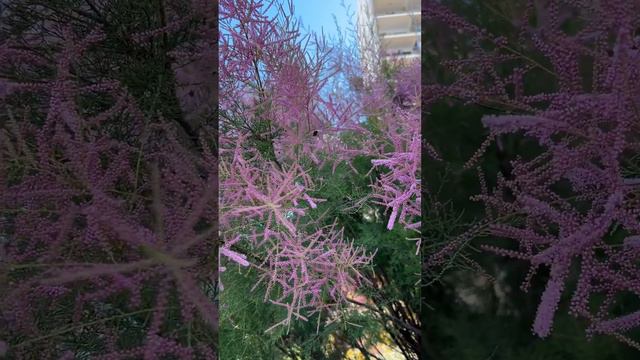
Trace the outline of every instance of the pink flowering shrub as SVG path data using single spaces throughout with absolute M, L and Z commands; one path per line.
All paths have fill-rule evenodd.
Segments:
M 322 43 L 315 43 L 316 58 L 309 60 L 297 27 L 284 11 L 273 10 L 284 19 L 279 21 L 269 14 L 269 7 L 278 5 L 254 1 L 221 2 L 221 29 L 221 79 L 220 190 L 222 245 L 221 255 L 241 266 L 254 266 L 261 272 L 260 281 L 267 284 L 265 300 L 287 308 L 287 317 L 275 325 L 288 325 L 293 318 L 305 320 L 311 315 L 331 305 L 345 301 L 346 289 L 356 288 L 364 279 L 359 271 L 372 259 L 363 249 L 352 245 L 336 226 L 323 227 L 304 216 L 324 200 L 312 196 L 317 186 L 308 173 L 310 165 L 318 167 L 349 158 L 349 154 L 341 153 L 346 147 L 339 139 L 340 132 L 356 127 L 354 108 L 321 94 L 325 76 L 331 76 Z M 251 258 L 236 248 L 253 253 Z
M 396 221 L 406 228 L 420 232 L 421 202 L 421 183 L 420 179 L 421 163 L 421 123 L 420 102 L 421 98 L 420 83 L 420 62 L 414 61 L 398 70 L 394 77 L 395 82 L 391 90 L 395 97 L 391 99 L 387 96 L 379 96 L 383 89 L 376 89 L 386 84 L 376 84 L 369 98 L 364 99 L 369 102 L 370 111 L 380 119 L 380 134 L 372 145 L 371 153 L 376 159 L 372 160 L 373 167 L 387 169 L 373 186 L 374 196 L 377 202 L 391 210 L 387 226 L 389 230 L 393 229 Z
M 4 126 L 0 131 L 0 274 L 0 338 L 4 352 L 16 359 L 89 357 L 99 359 L 216 358 L 217 306 L 213 303 L 217 278 L 216 255 L 217 217 L 217 159 L 212 146 L 216 139 L 209 125 L 203 123 L 198 131 L 181 123 L 182 118 L 166 118 L 153 110 L 136 88 L 102 68 L 103 62 L 123 60 L 106 58 L 101 53 L 120 40 L 143 53 L 157 45 L 157 38 L 174 39 L 175 33 L 201 22 L 194 12 L 186 11 L 182 23 L 172 19 L 185 3 L 161 9 L 173 25 L 162 26 L 156 31 L 127 34 L 126 40 L 97 24 L 87 32 L 74 22 L 65 23 L 52 14 L 50 27 L 59 31 L 42 42 L 29 42 L 28 29 L 0 43 L 1 70 L 8 90 L 1 106 Z M 19 10 L 30 16 L 50 16 L 16 1 L 7 16 Z M 174 50 L 188 57 L 205 56 L 201 49 L 175 46 Z M 146 36 L 149 43 L 135 43 Z M 167 97 L 177 105 L 178 99 Z
M 288 309 L 286 318 L 273 326 L 289 325 L 292 319 L 308 320 L 311 315 L 340 306 L 346 302 L 348 293 L 368 281 L 361 272 L 374 256 L 346 239 L 336 223 L 326 227 L 311 215 L 323 200 L 317 190 L 322 179 L 312 179 L 311 171 L 328 166 L 334 169 L 340 164 L 350 165 L 355 156 L 371 156 L 373 168 L 383 168 L 380 180 L 372 184 L 374 202 L 391 209 L 389 229 L 397 222 L 410 229 L 419 230 L 420 202 L 419 163 L 419 64 L 402 71 L 396 88 L 389 89 L 393 93 L 400 93 L 404 100 L 396 104 L 388 101 L 387 82 L 378 83 L 366 93 L 326 91 L 326 86 L 341 71 L 353 71 L 346 60 L 335 62 L 334 52 L 322 39 L 312 35 L 303 36 L 291 15 L 293 9 L 284 9 L 279 2 L 244 0 L 240 1 L 222 1 L 220 5 L 221 36 L 220 41 L 221 82 L 220 153 L 220 189 L 222 248 L 223 262 L 256 269 L 260 275 L 258 284 L 266 284 L 265 300 Z M 369 114 L 377 109 L 380 122 L 377 132 L 360 124 L 359 117 L 366 107 Z
M 638 32 L 640 3 L 636 1 L 591 2 L 555 1 L 528 1 L 522 12 L 515 13 L 511 23 L 518 31 L 514 37 L 497 36 L 468 22 L 439 3 L 431 0 L 424 9 L 427 20 L 446 25 L 471 39 L 469 56 L 442 64 L 454 75 L 449 83 L 429 84 L 425 89 L 430 100 L 451 97 L 499 110 L 499 114 L 483 116 L 482 122 L 489 131 L 489 139 L 466 166 L 472 167 L 495 138 L 499 149 L 506 134 L 519 134 L 534 140 L 539 146 L 538 156 L 529 158 L 519 157 L 510 162 L 509 172 L 499 174 L 496 186 L 473 198 L 486 204 L 490 233 L 495 237 L 513 240 L 515 248 L 484 246 L 486 250 L 532 264 L 522 288 L 526 290 L 532 277 L 542 268 L 550 268 L 550 273 L 533 324 L 533 332 L 541 337 L 549 336 L 562 297 L 572 288 L 569 312 L 588 321 L 587 335 L 609 334 L 639 349 L 638 343 L 625 335 L 640 326 L 640 309 L 625 309 L 625 313 L 614 315 L 614 306 L 626 297 L 640 298 L 638 283 L 640 253 L 635 240 L 639 234 L 636 172 L 633 171 L 637 144 L 640 98 L 640 39 Z M 548 87 L 536 93 L 528 93 L 524 85 L 535 77 L 544 78 Z

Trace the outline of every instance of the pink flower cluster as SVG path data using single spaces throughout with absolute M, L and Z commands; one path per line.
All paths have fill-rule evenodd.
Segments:
M 398 70 L 390 82 L 382 80 L 375 84 L 364 100 L 370 114 L 379 119 L 380 134 L 373 133 L 372 140 L 368 143 L 370 155 L 374 157 L 371 164 L 381 173 L 376 183 L 372 185 L 375 202 L 389 209 L 390 213 L 386 228 L 392 230 L 397 222 L 407 229 L 420 232 L 421 222 L 421 149 L 422 145 L 421 126 L 421 105 L 420 62 L 414 61 Z M 394 97 L 389 97 L 387 88 L 391 85 Z M 418 251 L 420 243 L 418 239 Z
M 499 174 L 495 188 L 490 193 L 486 187 L 475 199 L 486 203 L 493 236 L 514 240 L 517 249 L 506 249 L 490 246 L 484 248 L 498 254 L 530 262 L 531 267 L 523 287 L 528 288 L 532 276 L 543 266 L 550 268 L 550 274 L 533 323 L 533 332 L 544 338 L 551 333 L 555 315 L 573 277 L 571 269 L 577 268 L 577 284 L 571 296 L 570 312 L 589 321 L 587 334 L 608 334 L 640 348 L 626 333 L 640 326 L 640 309 L 627 309 L 626 315 L 614 315 L 612 310 L 623 293 L 640 298 L 637 237 L 640 232 L 636 178 L 624 178 L 639 148 L 637 143 L 640 102 L 640 40 L 637 29 L 640 4 L 636 1 L 614 1 L 603 3 L 555 1 L 533 2 L 512 22 L 518 29 L 517 42 L 528 51 L 518 50 L 513 39 L 497 36 L 468 22 L 436 2 L 430 0 L 426 9 L 427 19 L 444 24 L 474 39 L 468 58 L 450 61 L 444 64 L 456 77 L 452 84 L 431 84 L 427 89 L 430 98 L 454 97 L 464 101 L 500 109 L 507 114 L 486 116 L 481 120 L 490 133 L 489 140 L 497 138 L 499 151 L 503 136 L 516 133 L 535 140 L 541 149 L 537 155 L 510 161 L 508 173 Z M 550 89 L 546 92 L 525 94 L 524 79 L 527 75 L 549 78 Z M 567 32 L 563 24 L 576 15 L 584 21 L 574 33 Z M 475 162 L 491 142 L 487 141 L 469 164 Z M 495 71 L 498 67 L 509 70 L 504 75 Z M 544 63 L 529 53 L 546 58 Z M 585 59 L 591 66 L 584 69 Z M 528 20 L 535 17 L 535 25 Z M 617 239 L 626 238 L 622 244 Z
M 179 307 L 179 321 L 212 330 L 217 326 L 217 310 L 207 285 L 217 281 L 217 274 L 209 259 L 214 257 L 217 211 L 217 162 L 206 139 L 211 137 L 209 130 L 201 132 L 198 151 L 185 139 L 174 121 L 144 114 L 126 86 L 116 79 L 83 78 L 83 74 L 90 73 L 86 62 L 103 43 L 106 35 L 99 28 L 81 36 L 71 25 L 62 29 L 62 40 L 55 44 L 33 44 L 25 50 L 10 41 L 0 44 L 0 60 L 23 67 L 24 73 L 40 82 L 10 81 L 7 99 L 13 101 L 23 96 L 36 95 L 31 111 L 18 107 L 8 114 L 11 124 L 0 131 L 0 232 L 3 242 L 0 246 L 1 277 L 11 280 L 11 286 L 0 291 L 0 350 L 18 358 L 51 357 L 73 358 L 80 355 L 64 348 L 62 339 L 74 330 L 98 333 L 98 359 L 155 358 L 172 355 L 182 359 L 215 358 L 213 344 L 188 344 L 178 332 L 167 331 L 169 313 Z M 117 325 L 107 320 L 114 315 L 133 322 L 142 313 L 149 320 L 137 328 L 139 341 L 122 348 L 123 337 Z M 84 107 L 79 99 L 99 101 L 107 104 L 98 111 Z M 56 62 L 43 61 L 42 54 L 51 54 Z M 162 34 L 173 29 L 161 29 Z

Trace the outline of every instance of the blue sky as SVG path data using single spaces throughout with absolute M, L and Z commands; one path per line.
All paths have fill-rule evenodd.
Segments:
M 347 7 L 350 13 L 355 17 L 357 7 L 357 0 L 293 0 L 295 14 L 296 18 L 300 19 L 304 28 L 319 33 L 322 29 L 325 34 L 331 37 L 336 37 L 338 33 L 336 27 L 333 15 L 335 16 L 340 27 L 344 30 L 350 30 L 349 20 L 345 8 Z M 355 24 L 355 18 L 351 22 Z M 344 8 L 341 3 L 344 3 Z

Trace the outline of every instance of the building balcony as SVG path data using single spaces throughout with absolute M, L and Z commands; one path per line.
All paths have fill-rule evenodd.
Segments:
M 376 17 L 378 33 L 381 36 L 388 34 L 393 34 L 411 32 L 420 32 L 421 30 L 420 18 L 415 16 L 405 15 L 385 15 Z
M 380 36 L 380 45 L 382 50 L 389 49 L 387 50 L 396 49 L 412 49 L 419 46 L 421 42 L 421 32 L 402 32 L 404 33 L 388 34 Z
M 382 16 L 420 12 L 421 10 L 421 4 L 420 0 L 373 0 L 373 12 L 374 16 Z
M 402 34 L 402 36 L 388 37 L 381 40 L 381 55 L 386 58 L 389 57 L 411 57 L 420 56 L 421 52 L 421 38 L 418 33 L 411 33 L 407 34 Z

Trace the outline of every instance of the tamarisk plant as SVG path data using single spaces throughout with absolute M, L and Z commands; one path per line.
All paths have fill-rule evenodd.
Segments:
M 362 249 L 349 243 L 336 226 L 324 227 L 305 218 L 306 212 L 324 200 L 312 197 L 315 185 L 308 173 L 308 166 L 321 166 L 331 155 L 330 151 L 346 148 L 340 144 L 339 131 L 354 127 L 352 110 L 333 100 L 325 100 L 320 94 L 327 77 L 331 76 L 331 69 L 327 69 L 327 51 L 319 40 L 316 45 L 315 59 L 308 59 L 298 27 L 280 4 L 246 0 L 242 1 L 221 1 L 220 6 L 221 27 L 220 52 L 222 93 L 221 100 L 220 168 L 222 255 L 241 266 L 255 266 L 261 273 L 260 282 L 268 283 L 265 300 L 287 308 L 287 317 L 275 325 L 289 325 L 292 318 L 307 320 L 309 316 L 335 304 L 344 302 L 347 291 L 357 287 L 365 279 L 358 271 L 372 259 Z M 235 246 L 253 254 L 243 254 L 232 250 Z M 334 151 L 336 161 L 344 155 Z M 269 16 L 269 8 L 273 6 L 275 15 Z
M 14 19 L 34 18 L 35 28 L 17 26 L 4 32 L 0 45 L 1 73 L 8 90 L 2 100 L 1 114 L 3 126 L 0 132 L 0 287 L 0 335 L 3 353 L 18 359 L 47 358 L 154 359 L 170 356 L 181 359 L 216 359 L 217 308 L 214 303 L 217 276 L 217 160 L 213 146 L 217 140 L 209 125 L 201 125 L 199 131 L 184 126 L 175 96 L 167 99 L 168 106 L 157 112 L 157 101 L 146 102 L 135 87 L 125 85 L 135 81 L 120 76 L 118 66 L 104 66 L 106 51 L 117 57 L 118 46 L 130 46 L 142 52 L 165 44 L 164 52 L 153 54 L 172 64 L 167 54 L 172 49 L 188 57 L 202 56 L 201 49 L 181 48 L 179 41 L 169 48 L 168 42 L 194 24 L 203 24 L 194 12 L 181 13 L 186 21 L 174 20 L 188 2 L 149 5 L 148 12 L 159 12 L 160 24 L 147 24 L 159 30 L 123 32 L 113 30 L 113 11 L 92 3 L 87 12 L 70 4 L 52 4 L 52 15 L 29 1 L 9 3 L 6 16 Z M 159 98 L 162 92 L 176 85 L 170 81 L 153 89 Z M 36 42 L 28 32 L 41 30 L 50 35 Z M 60 19 L 76 12 L 86 15 L 85 21 Z M 172 78 L 172 67 L 163 65 L 160 78 Z M 136 66 L 122 60 L 121 67 Z M 130 25 L 120 16 L 121 26 Z
M 383 80 L 376 83 L 365 97 L 365 102 L 372 114 L 380 120 L 382 134 L 375 137 L 376 141 L 370 144 L 370 154 L 376 158 L 372 161 L 374 168 L 387 169 L 380 176 L 377 182 L 372 186 L 376 202 L 391 210 L 386 229 L 393 230 L 396 220 L 407 229 L 420 232 L 421 222 L 421 183 L 420 179 L 421 163 L 421 151 L 422 141 L 420 125 L 421 116 L 420 111 L 421 90 L 420 85 L 420 63 L 415 61 L 398 68 L 398 73 L 392 75 L 391 84 Z M 385 91 L 385 87 L 392 87 Z M 420 243 L 418 239 L 418 252 Z
M 346 164 L 356 171 L 350 162 L 357 156 L 371 157 L 375 168 L 383 168 L 380 180 L 372 184 L 374 201 L 391 210 L 389 230 L 398 222 L 410 229 L 418 230 L 420 213 L 419 154 L 420 134 L 418 127 L 419 67 L 415 64 L 402 72 L 396 87 L 389 87 L 389 81 L 384 81 L 360 93 L 353 91 L 331 92 L 326 87 L 346 70 L 353 71 L 348 59 L 338 56 L 322 37 L 302 34 L 292 16 L 294 10 L 290 2 L 288 10 L 278 1 L 220 1 L 221 114 L 220 119 L 220 190 L 222 247 L 221 254 L 231 263 L 243 267 L 253 266 L 260 274 L 258 284 L 266 284 L 265 301 L 287 308 L 287 317 L 273 326 L 289 326 L 293 319 L 308 320 L 310 315 L 328 313 L 347 302 L 349 293 L 368 281 L 361 270 L 371 262 L 373 255 L 343 237 L 344 232 L 334 220 L 328 227 L 312 215 L 322 199 L 317 190 L 323 179 L 313 179 L 309 173 L 329 165 L 334 171 L 339 164 Z M 381 122 L 372 128 L 361 123 L 359 117 L 368 107 L 367 114 L 377 112 Z M 406 99 L 395 105 L 390 100 L 397 91 Z M 355 200 L 360 204 L 370 198 Z
M 639 18 L 640 1 L 593 2 L 592 1 L 527 1 L 509 20 L 518 34 L 511 37 L 499 36 L 468 22 L 437 1 L 429 1 L 425 10 L 427 20 L 445 24 L 470 39 L 472 51 L 468 57 L 448 61 L 442 65 L 453 75 L 449 83 L 429 84 L 426 89 L 428 98 L 452 97 L 498 110 L 498 114 L 483 116 L 482 122 L 491 135 L 466 166 L 472 167 L 495 138 L 499 150 L 505 135 L 517 133 L 534 140 L 539 146 L 538 155 L 531 158 L 518 157 L 510 162 L 509 171 L 498 174 L 496 186 L 473 198 L 486 204 L 492 236 L 514 240 L 518 247 L 509 249 L 486 245 L 484 249 L 505 256 L 529 262 L 531 266 L 522 288 L 528 289 L 530 281 L 540 268 L 548 267 L 550 272 L 533 325 L 533 332 L 543 338 L 552 332 L 554 316 L 570 283 L 576 282 L 570 301 L 570 313 L 588 320 L 587 335 L 609 334 L 639 349 L 638 342 L 625 334 L 640 327 L 640 309 L 625 308 L 623 315 L 616 306 L 626 298 L 639 298 L 639 254 L 636 240 L 639 232 L 635 157 L 640 119 L 640 55 Z M 545 79 L 547 87 L 538 93 L 527 93 L 526 82 L 536 76 Z

